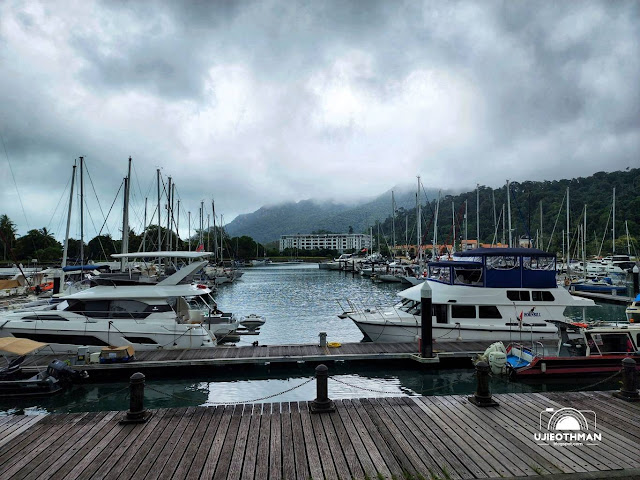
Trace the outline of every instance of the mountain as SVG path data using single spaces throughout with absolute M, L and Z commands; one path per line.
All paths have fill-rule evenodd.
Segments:
M 378 221 L 382 222 L 392 214 L 391 197 L 391 190 L 372 199 L 355 204 L 342 204 L 331 202 L 323 202 L 311 199 L 272 206 L 264 206 L 252 213 L 240 215 L 224 227 L 231 237 L 247 235 L 262 243 L 279 240 L 281 235 L 292 234 L 308 234 L 314 231 L 324 230 L 336 233 L 347 233 L 352 226 L 354 233 L 367 233 L 370 227 Z M 415 192 L 406 187 L 393 187 L 397 209 L 409 209 L 415 207 Z M 426 195 L 429 201 L 438 195 L 437 190 L 427 189 L 420 195 L 424 204 Z

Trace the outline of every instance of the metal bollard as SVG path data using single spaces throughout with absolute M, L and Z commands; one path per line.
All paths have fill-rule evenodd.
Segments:
M 126 414 L 126 418 L 120 421 L 121 424 L 140 423 L 144 423 L 150 418 L 152 414 L 144 409 L 144 395 L 145 375 L 139 372 L 136 372 L 130 378 L 130 407 Z
M 612 393 L 614 397 L 627 401 L 634 402 L 640 401 L 640 396 L 637 387 L 637 381 L 636 361 L 629 357 L 627 357 L 622 360 L 622 377 L 623 375 L 622 385 L 619 391 Z
M 317 382 L 317 398 L 312 402 L 310 407 L 311 413 L 326 413 L 335 411 L 335 406 L 333 401 L 328 398 L 328 368 L 323 364 L 316 366 L 315 374 Z
M 500 405 L 496 401 L 492 399 L 489 387 L 489 375 L 491 370 L 489 364 L 485 361 L 480 361 L 476 364 L 477 386 L 476 392 L 473 397 L 468 397 L 468 400 L 475 405 L 479 407 L 492 407 Z
M 319 335 L 320 341 L 319 346 L 322 348 L 326 348 L 327 344 L 327 333 L 325 332 L 320 332 Z

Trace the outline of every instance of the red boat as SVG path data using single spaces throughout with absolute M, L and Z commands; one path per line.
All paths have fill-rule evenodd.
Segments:
M 519 344 L 509 345 L 507 349 L 507 364 L 511 377 L 524 378 L 539 376 L 600 374 L 614 373 L 620 370 L 622 359 L 629 357 L 637 361 L 637 370 L 640 371 L 640 325 L 630 324 L 591 327 L 584 324 L 576 324 L 569 326 L 565 324 L 557 326 L 560 337 L 557 349 L 552 355 L 547 355 L 543 352 L 536 351 Z

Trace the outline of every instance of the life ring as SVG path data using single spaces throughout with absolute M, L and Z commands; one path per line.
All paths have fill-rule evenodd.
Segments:
M 337 342 L 329 342 L 328 341 L 327 346 L 331 348 L 336 348 L 341 347 L 341 343 Z

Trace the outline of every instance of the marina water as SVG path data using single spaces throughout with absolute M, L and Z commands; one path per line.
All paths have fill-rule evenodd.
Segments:
M 352 303 L 359 307 L 393 305 L 397 300 L 396 294 L 405 287 L 398 283 L 374 283 L 368 278 L 336 271 L 318 269 L 317 264 L 289 263 L 246 269 L 242 278 L 234 283 L 220 285 L 216 297 L 219 308 L 243 316 L 253 313 L 265 316 L 267 320 L 259 336 L 243 336 L 237 345 L 247 345 L 257 340 L 259 345 L 310 344 L 319 342 L 319 332 L 326 332 L 328 342 L 360 342 L 363 336 L 351 320 L 337 317 Z M 309 401 L 315 399 L 314 365 L 300 363 L 297 367 L 269 365 L 200 368 L 188 373 L 184 368 L 175 374 L 149 372 L 146 376 L 145 408 L 163 408 L 230 403 L 247 403 Z M 440 369 L 424 368 L 409 362 L 341 363 L 329 364 L 329 396 L 334 399 L 364 397 L 463 394 L 472 394 L 477 386 L 473 368 Z M 0 400 L 0 414 L 124 410 L 128 408 L 128 382 L 124 377 L 111 381 L 81 385 L 59 395 L 44 399 Z M 511 382 L 504 378 L 494 377 L 490 380 L 493 393 L 589 389 L 619 389 L 618 378 L 602 382 L 602 377 L 557 380 L 547 383 Z M 624 318 L 624 306 L 602 305 L 587 312 L 586 320 L 618 320 Z M 569 317 L 582 321 L 582 311 L 567 311 Z

